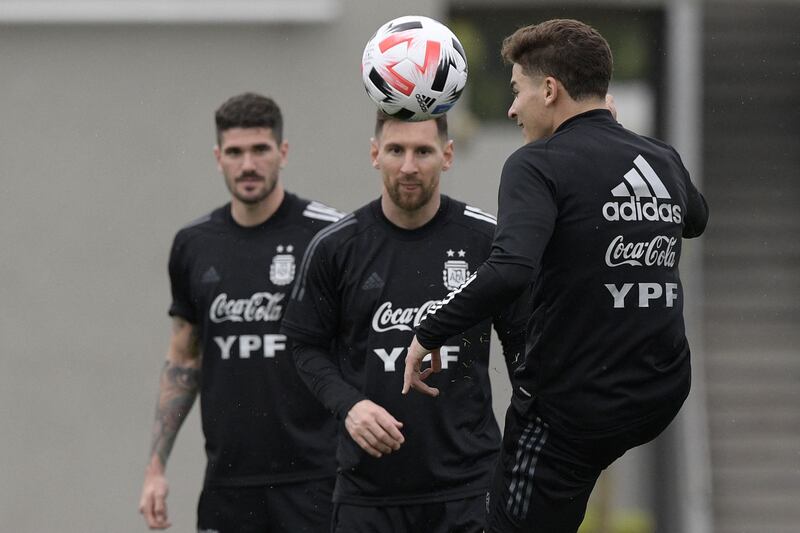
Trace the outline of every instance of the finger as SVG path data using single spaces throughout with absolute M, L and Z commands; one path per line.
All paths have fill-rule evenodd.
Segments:
M 413 388 L 413 384 L 414 380 L 419 373 L 420 365 L 420 361 L 409 361 L 407 357 L 404 373 L 404 379 L 402 391 L 402 394 L 406 394 Z
M 431 353 L 431 367 L 434 372 L 440 372 L 442 368 L 440 352 L 440 349 L 434 349 Z
M 147 525 L 151 528 L 155 526 L 156 521 L 153 512 L 153 504 L 152 497 L 147 496 L 143 496 L 140 502 L 140 507 L 139 509 L 145 520 Z
M 157 527 L 164 528 L 169 526 L 167 513 L 166 498 L 164 495 L 156 495 L 154 505 L 153 511 L 155 522 Z
M 386 415 L 378 419 L 381 431 L 380 436 L 382 441 L 394 450 L 398 450 L 404 442 L 404 437 L 400 431 L 402 424 L 389 414 L 387 412 Z
M 422 376 L 426 378 L 433 372 L 431 369 L 426 369 L 423 373 L 419 374 L 413 378 L 411 385 L 411 389 L 412 388 L 426 395 L 433 397 L 437 397 L 439 394 L 439 389 L 428 385 L 424 382 Z
M 404 383 L 402 391 L 402 394 L 406 394 L 411 388 L 411 384 L 414 378 L 420 371 L 422 359 L 429 351 L 422 346 L 417 339 L 416 336 L 414 336 L 407 350 L 407 354 L 405 359 L 404 378 Z
M 357 435 L 354 439 L 357 444 L 366 452 L 370 455 L 376 458 L 380 458 L 383 454 L 369 443 L 363 435 Z
M 363 436 L 370 446 L 372 448 L 383 454 L 388 454 L 395 450 L 393 440 L 379 425 L 370 431 L 366 432 Z

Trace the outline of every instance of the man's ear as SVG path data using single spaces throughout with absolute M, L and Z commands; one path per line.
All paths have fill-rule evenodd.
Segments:
M 547 76 L 544 81 L 544 91 L 545 105 L 552 105 L 556 101 L 559 96 L 560 88 L 559 84 L 557 80 L 551 76 Z
M 374 168 L 379 169 L 379 164 L 377 158 L 379 152 L 379 148 L 378 141 L 374 137 L 370 139 L 370 151 L 371 163 Z

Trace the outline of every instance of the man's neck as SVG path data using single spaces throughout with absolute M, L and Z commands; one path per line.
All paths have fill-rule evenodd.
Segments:
M 381 197 L 381 207 L 385 217 L 393 224 L 403 229 L 412 230 L 423 226 L 433 219 L 439 209 L 441 202 L 441 198 L 438 192 L 433 195 L 428 203 L 414 211 L 408 211 L 401 208 L 394 204 L 386 191 L 384 190 Z
M 592 110 L 599 109 L 608 109 L 605 99 L 593 98 L 577 101 L 571 100 L 565 101 L 555 112 L 553 116 L 553 130 L 551 134 L 556 132 L 562 124 L 573 117 Z
M 231 203 L 231 214 L 235 222 L 239 225 L 245 227 L 252 227 L 263 223 L 275 214 L 282 202 L 285 196 L 284 189 L 278 183 L 274 190 L 262 201 L 255 204 L 246 204 L 233 197 Z

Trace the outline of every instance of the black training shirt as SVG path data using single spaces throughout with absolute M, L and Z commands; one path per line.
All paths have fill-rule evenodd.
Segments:
M 687 397 L 690 380 L 689 349 L 685 335 L 682 311 L 684 296 L 678 270 L 683 238 L 702 234 L 709 214 L 704 199 L 694 186 L 676 151 L 665 143 L 627 131 L 605 110 L 593 110 L 566 120 L 550 138 L 524 145 L 508 158 L 502 172 L 499 196 L 498 224 L 491 255 L 468 286 L 423 321 L 416 332 L 423 347 L 436 347 L 448 336 L 467 327 L 525 287 L 533 283 L 533 305 L 523 366 L 517 368 L 513 403 L 521 413 L 536 414 L 563 431 L 575 434 L 611 434 L 644 420 L 661 409 L 673 408 Z
M 419 229 L 403 230 L 385 219 L 378 199 L 320 232 L 308 249 L 281 330 L 308 349 L 296 351 L 300 373 L 326 406 L 343 420 L 354 403 L 367 398 L 381 406 L 402 423 L 405 442 L 398 451 L 375 459 L 362 450 L 341 425 L 338 451 L 339 473 L 334 499 L 345 503 L 394 505 L 449 500 L 486 492 L 501 438 L 493 413 L 488 369 L 491 320 L 487 320 L 442 343 L 442 372 L 429 377 L 429 383 L 442 391 L 438 398 L 401 394 L 406 349 L 422 316 L 450 291 L 460 286 L 489 255 L 495 223 L 493 216 L 442 195 L 440 209 L 431 221 Z M 508 359 L 520 354 L 524 337 L 524 315 L 511 308 L 504 314 L 498 313 L 494 321 Z
M 298 263 L 311 239 L 317 231 L 341 217 L 341 213 L 319 203 L 306 201 L 288 192 L 275 214 L 260 226 L 240 227 L 232 217 L 229 203 L 179 231 L 175 238 L 169 262 L 173 301 L 169 311 L 170 315 L 182 317 L 196 326 L 202 355 L 201 412 L 208 461 L 205 478 L 208 485 L 245 485 L 270 484 L 332 476 L 335 471 L 334 450 L 335 422 L 299 379 L 291 353 L 290 342 L 279 331 L 279 324 L 298 273 Z

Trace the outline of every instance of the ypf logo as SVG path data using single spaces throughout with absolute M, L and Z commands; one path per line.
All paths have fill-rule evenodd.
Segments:
M 620 198 L 626 198 L 628 201 L 609 201 L 604 204 L 602 210 L 604 218 L 609 221 L 659 221 L 680 223 L 682 219 L 681 206 L 662 201 L 671 199 L 670 194 L 657 174 L 640 153 L 634 160 L 634 167 L 625 174 L 622 182 L 611 190 L 612 196 Z

